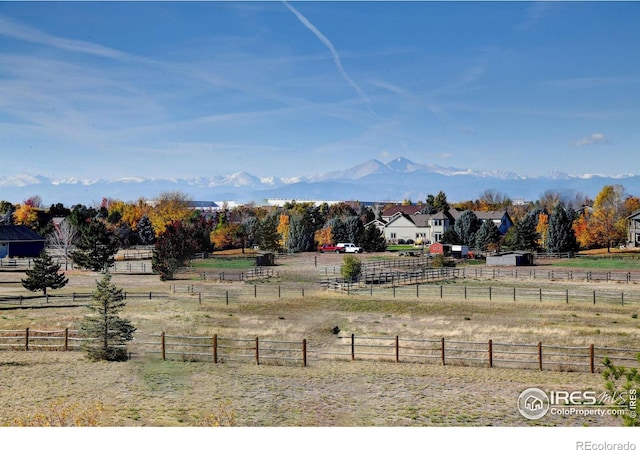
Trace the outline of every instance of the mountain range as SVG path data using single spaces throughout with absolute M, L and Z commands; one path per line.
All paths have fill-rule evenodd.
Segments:
M 356 166 L 308 177 L 282 178 L 273 177 L 261 178 L 245 172 L 240 172 L 227 176 L 168 179 L 142 178 L 129 178 L 113 180 L 54 179 L 37 175 L 22 174 L 0 177 L 0 199 L 16 203 L 38 194 L 45 204 L 62 203 L 68 206 L 79 203 L 89 205 L 99 202 L 104 197 L 132 201 L 142 197 L 152 199 L 162 192 L 180 191 L 197 200 L 248 202 L 262 203 L 269 198 L 317 200 L 401 201 L 405 199 L 416 201 L 424 200 L 429 195 L 444 191 L 452 202 L 478 198 L 485 190 L 495 190 L 515 200 L 537 200 L 546 190 L 554 190 L 570 196 L 581 193 L 593 199 L 604 185 L 620 184 L 632 195 L 640 196 L 640 175 L 605 176 L 601 175 L 570 175 L 558 171 L 546 177 L 526 177 L 512 172 L 496 171 L 488 172 L 416 163 L 401 156 L 386 163 L 371 159 Z

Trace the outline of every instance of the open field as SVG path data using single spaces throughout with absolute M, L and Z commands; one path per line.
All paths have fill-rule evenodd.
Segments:
M 233 424 L 244 426 L 516 426 L 543 425 L 566 426 L 620 426 L 620 419 L 609 417 L 548 416 L 534 423 L 520 416 L 515 407 L 518 394 L 526 388 L 581 390 L 602 390 L 604 384 L 600 374 L 390 362 L 334 360 L 312 361 L 309 367 L 229 363 L 163 361 L 157 356 L 140 354 L 127 363 L 91 363 L 79 352 L 0 352 L 2 399 L 0 403 L 0 425 L 31 417 L 56 401 L 87 406 L 100 403 L 100 426 L 183 426 L 208 425 L 221 408 L 234 414 Z M 393 297 L 381 294 L 371 298 L 324 292 L 316 284 L 324 266 L 339 264 L 342 255 L 308 255 L 284 258 L 276 269 L 280 277 L 258 282 L 258 289 L 269 294 L 253 298 L 250 284 L 201 280 L 184 273 L 183 279 L 162 284 L 155 275 L 114 275 L 113 281 L 128 292 L 167 292 L 167 298 L 129 300 L 123 316 L 131 320 L 141 336 L 159 332 L 195 336 L 259 337 L 263 339 L 308 340 L 315 348 L 336 349 L 344 345 L 339 338 L 353 333 L 364 336 L 392 336 L 531 343 L 542 342 L 568 346 L 589 344 L 638 348 L 639 305 L 629 306 L 496 301 L 490 303 L 481 299 Z M 77 329 L 85 308 L 69 308 L 0 310 L 0 329 Z M 91 292 L 98 275 L 72 271 L 66 292 Z M 26 293 L 18 282 L 23 273 L 0 273 L 0 295 Z M 189 286 L 210 294 L 231 292 L 232 302 L 198 297 L 178 288 Z M 564 287 L 568 283 L 539 281 L 535 285 Z M 508 286 L 526 282 L 509 280 L 490 280 Z M 621 289 L 621 285 L 599 283 L 598 288 Z M 468 286 L 481 285 L 487 280 L 463 280 Z M 623 289 L 640 291 L 638 284 L 628 284 Z M 336 325 L 342 331 L 337 336 L 330 331 Z M 277 294 L 278 285 L 284 289 L 282 297 Z M 306 288 L 304 297 L 296 290 Z

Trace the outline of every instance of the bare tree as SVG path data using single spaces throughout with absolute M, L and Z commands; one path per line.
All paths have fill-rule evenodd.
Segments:
M 74 244 L 78 236 L 78 229 L 66 218 L 54 225 L 54 229 L 47 237 L 47 247 L 59 258 L 64 258 L 66 271 L 68 268 L 68 262 L 71 251 L 75 248 Z

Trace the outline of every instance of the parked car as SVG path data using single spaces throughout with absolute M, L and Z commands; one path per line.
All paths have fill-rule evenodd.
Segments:
M 329 252 L 333 252 L 338 253 L 342 252 L 343 250 L 336 246 L 331 244 L 323 244 L 319 249 L 321 253 Z
M 340 252 L 349 253 L 363 253 L 363 248 L 359 247 L 352 243 L 338 243 L 336 247 L 338 248 Z

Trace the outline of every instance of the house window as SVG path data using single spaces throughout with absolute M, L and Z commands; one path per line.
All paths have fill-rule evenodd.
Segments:
M 396 239 L 396 233 L 391 233 L 390 236 L 391 239 Z
M 434 240 L 435 242 L 439 242 L 441 240 L 442 236 L 442 234 L 440 233 L 435 233 L 434 236 Z

